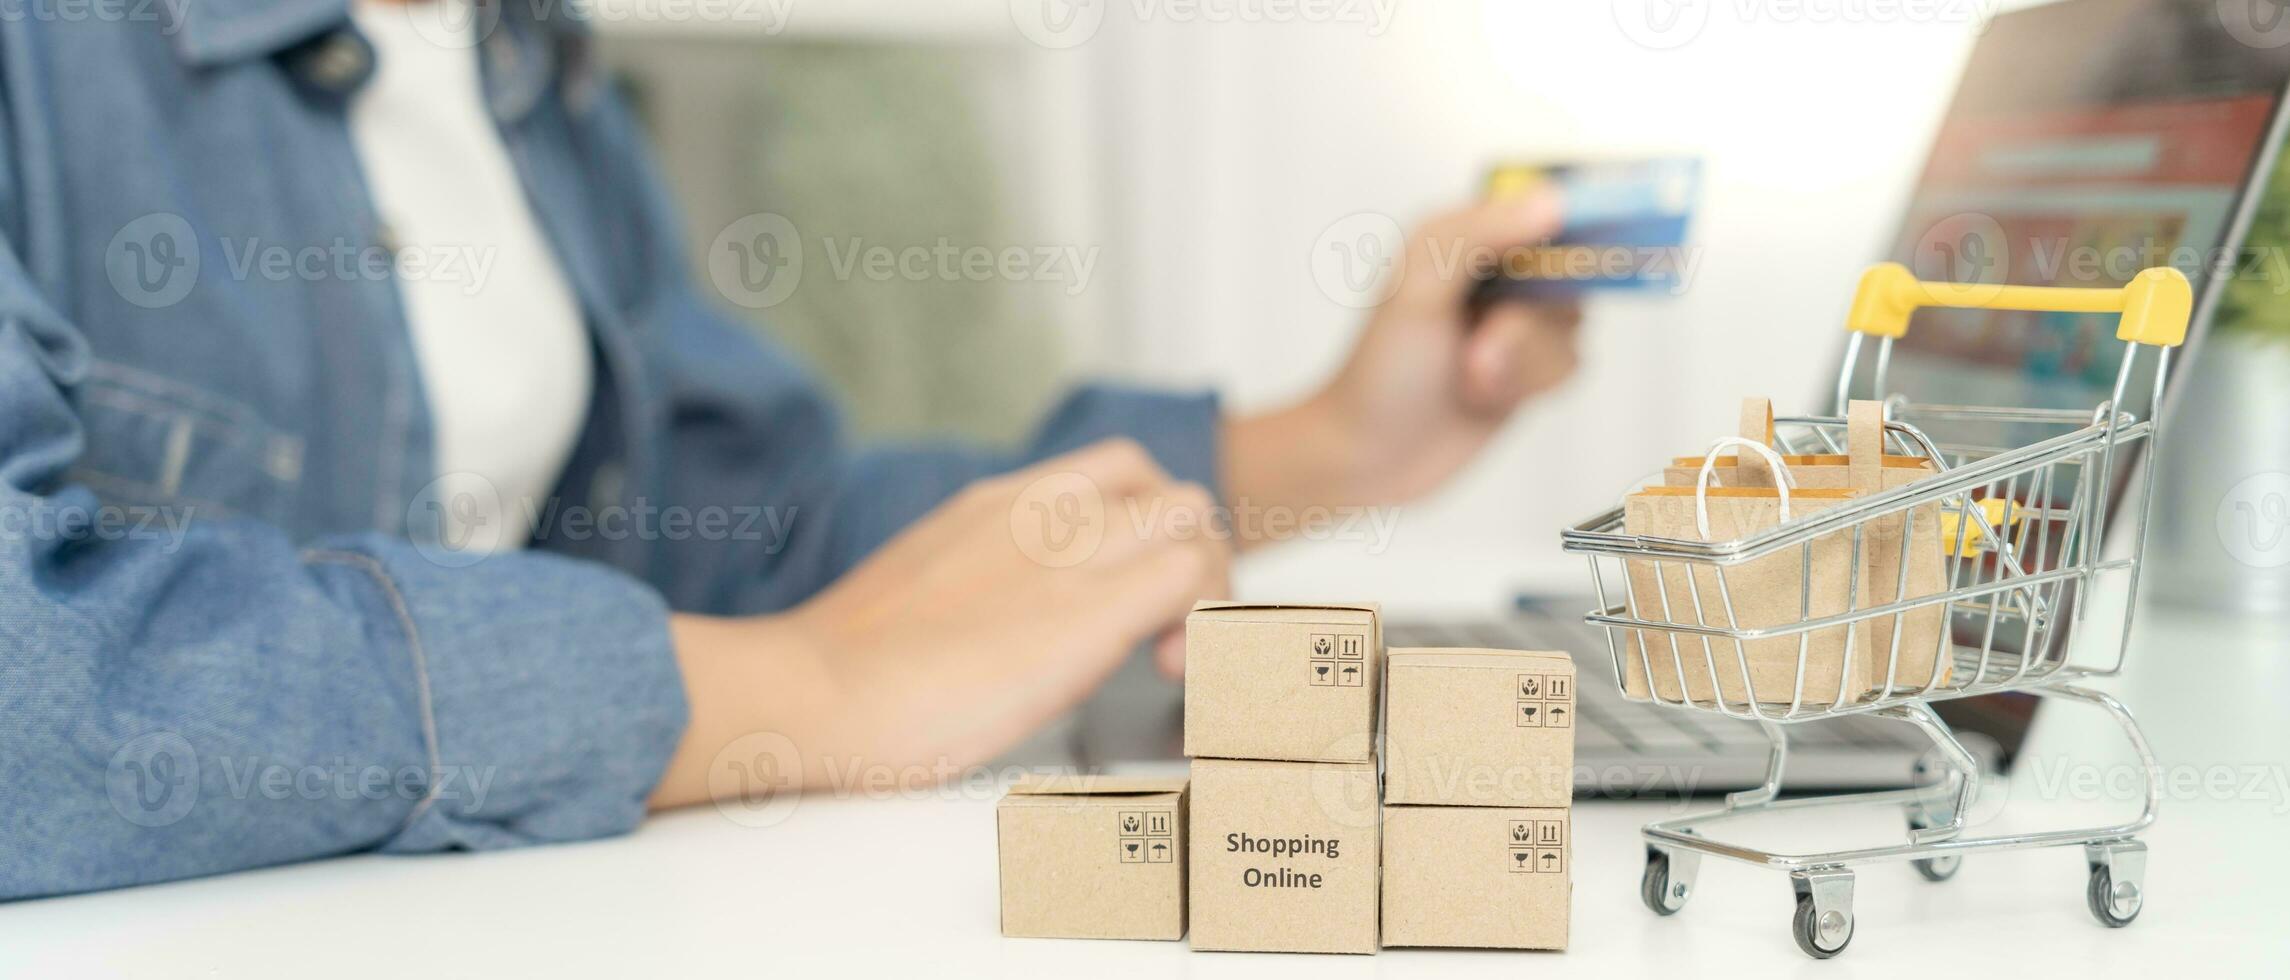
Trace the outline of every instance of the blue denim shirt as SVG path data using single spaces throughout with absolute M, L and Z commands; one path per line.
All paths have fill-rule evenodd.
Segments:
M 94 6 L 116 17 L 0 19 L 0 607 L 0 899 L 107 888 L 378 848 L 406 852 L 582 839 L 631 829 L 687 718 L 665 632 L 668 609 L 750 614 L 799 603 L 964 482 L 1115 433 L 1138 437 L 1179 477 L 1213 481 L 1214 400 L 1091 388 L 1062 403 L 1023 451 L 994 455 L 946 445 L 854 452 L 815 380 L 720 312 L 695 287 L 659 182 L 628 114 L 591 67 L 578 25 L 535 13 L 572 5 L 508 3 L 480 46 L 486 101 L 591 330 L 599 380 L 582 437 L 527 551 L 476 560 L 440 541 L 429 418 L 386 248 L 345 124 L 345 105 L 372 65 L 341 0 L 193 0 Z M 286 254 L 287 275 L 247 258 Z

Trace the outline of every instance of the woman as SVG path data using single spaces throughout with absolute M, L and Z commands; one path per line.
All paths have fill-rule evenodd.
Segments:
M 856 452 L 810 376 L 696 295 L 666 202 L 627 113 L 596 74 L 582 28 L 553 3 L 421 11 L 347 0 L 195 0 L 110 22 L 8 18 L 0 36 L 0 672 L 0 897 L 34 896 L 185 877 L 351 851 L 487 848 L 624 833 L 652 809 L 706 800 L 711 761 L 746 734 L 770 731 L 799 747 L 809 785 L 821 759 L 891 765 L 980 762 L 1080 699 L 1139 643 L 1158 639 L 1164 665 L 1182 663 L 1177 628 L 1194 599 L 1224 594 L 1229 545 L 1197 522 L 1227 501 L 1262 509 L 1389 504 L 1425 493 L 1470 458 L 1521 402 L 1572 369 L 1574 311 L 1507 305 L 1466 323 L 1469 272 L 1451 262 L 1543 239 L 1558 223 L 1550 201 L 1486 205 L 1433 220 L 1410 245 L 1398 281 L 1339 375 L 1311 399 L 1269 415 L 1228 418 L 1212 396 L 1088 388 L 1060 404 L 1023 451 L 1003 456 L 950 445 Z

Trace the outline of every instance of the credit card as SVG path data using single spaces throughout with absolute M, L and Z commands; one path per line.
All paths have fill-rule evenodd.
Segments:
M 1556 191 L 1563 201 L 1565 224 L 1549 245 L 1506 255 L 1500 272 L 1480 288 L 1475 298 L 1483 304 L 1505 298 L 1545 299 L 1570 297 L 1588 291 L 1676 292 L 1682 288 L 1688 269 L 1687 232 L 1703 181 L 1701 161 L 1690 156 L 1616 161 L 1500 164 L 1490 169 L 1483 191 L 1490 200 L 1514 197 L 1547 187 Z

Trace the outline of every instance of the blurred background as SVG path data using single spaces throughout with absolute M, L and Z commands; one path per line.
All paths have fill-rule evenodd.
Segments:
M 1581 592 L 1582 569 L 1559 555 L 1557 529 L 1604 507 L 1654 459 L 1705 441 L 1745 392 L 1770 393 L 1784 413 L 1820 409 L 1856 274 L 1886 251 L 1940 115 L 1993 0 L 1874 6 L 1855 19 L 1782 5 L 1336 0 L 1314 3 L 1147 0 L 605 0 L 595 12 L 607 58 L 633 92 L 685 214 L 695 261 L 745 216 L 784 215 L 803 245 L 801 286 L 750 312 L 756 324 L 803 351 L 844 391 L 859 430 L 883 438 L 955 431 L 987 440 L 1013 440 L 1067 381 L 1087 375 L 1220 389 L 1235 409 L 1269 408 L 1307 392 L 1337 366 L 1363 316 L 1315 257 L 1360 230 L 1402 226 L 1473 197 L 1491 161 L 1687 154 L 1704 160 L 1704 189 L 1691 232 L 1698 262 L 1678 294 L 1593 298 L 1578 378 L 1522 415 L 1491 453 L 1436 498 L 1405 509 L 1391 541 L 1318 541 L 1249 557 L 1240 592 L 1381 597 L 1406 610 L 1495 609 L 1513 590 Z M 1022 276 L 869 275 L 855 250 L 944 244 L 1028 252 Z

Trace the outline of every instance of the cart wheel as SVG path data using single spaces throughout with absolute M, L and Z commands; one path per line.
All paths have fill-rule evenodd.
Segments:
M 1930 882 L 1942 882 L 1950 879 L 1962 868 L 1962 855 L 1949 855 L 1935 858 L 1914 859 L 1911 864 L 1921 876 Z
M 1952 878 L 1961 868 L 1963 862 L 1961 854 L 1913 859 L 1912 864 L 1917 872 L 1928 881 L 1941 882 Z M 1921 806 L 1911 806 L 1907 823 L 1912 831 L 1923 830 L 1935 825 L 1927 812 Z
M 1674 914 L 1682 908 L 1690 894 L 1691 882 L 1684 878 L 1672 879 L 1670 854 L 1650 847 L 1641 879 L 1641 898 L 1648 908 L 1659 915 L 1666 916 Z
M 2107 866 L 2093 865 L 2090 870 L 2086 898 L 2090 910 L 2100 923 L 2111 928 L 2121 928 L 2135 920 L 2143 907 L 2143 895 L 2136 885 L 2125 881 L 2118 889 Z
M 1811 895 L 1801 895 L 1797 898 L 1793 924 L 1793 935 L 1799 948 L 1808 955 L 1817 959 L 1831 958 L 1844 950 L 1852 938 L 1854 929 L 1850 918 L 1835 912 L 1828 913 L 1828 929 L 1823 928 L 1823 916 L 1817 912 L 1815 903 Z

